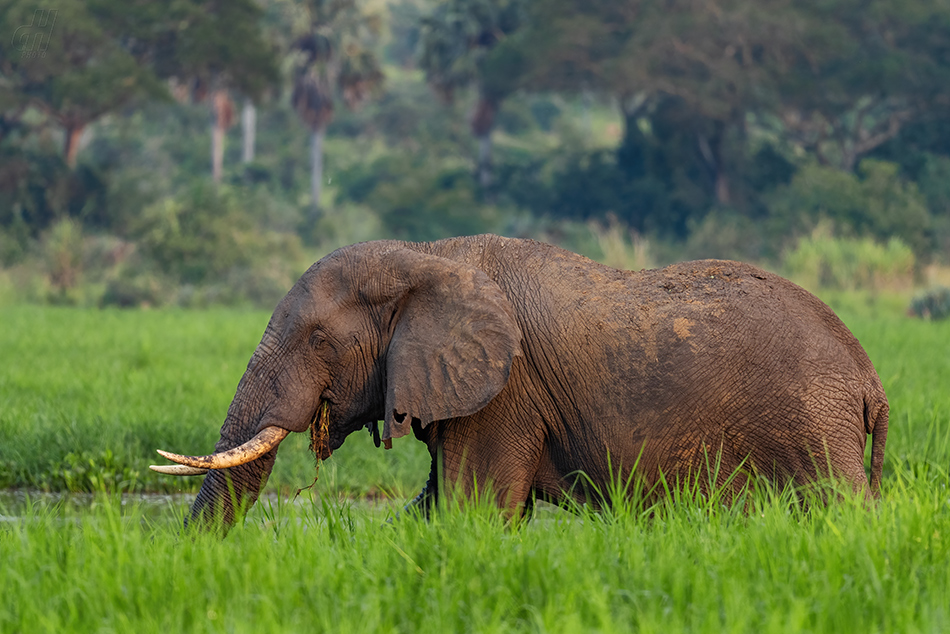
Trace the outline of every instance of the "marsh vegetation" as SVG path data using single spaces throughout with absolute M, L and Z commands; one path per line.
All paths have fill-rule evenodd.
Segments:
M 704 497 L 687 495 L 652 508 L 623 503 L 604 515 L 544 508 L 525 526 L 505 526 L 497 514 L 476 504 L 462 510 L 450 506 L 428 523 L 407 518 L 385 523 L 424 482 L 429 464 L 421 442 L 399 438 L 390 452 L 375 448 L 367 434 L 356 434 L 319 469 L 319 479 L 292 504 L 293 494 L 317 476 L 303 437 L 284 444 L 264 499 L 226 539 L 184 539 L 179 531 L 189 496 L 166 496 L 147 504 L 131 492 L 192 492 L 201 480 L 162 478 L 146 469 L 158 446 L 211 448 L 235 386 L 269 316 L 259 311 L 127 311 L 23 306 L 1 309 L 0 349 L 8 361 L 1 366 L 0 480 L 19 491 L 16 500 L 4 497 L 0 530 L 0 628 L 4 631 L 285 631 L 307 627 L 319 631 L 737 631 L 938 631 L 949 626 L 946 598 L 950 592 L 950 398 L 940 386 L 950 385 L 950 323 L 914 320 L 902 315 L 903 300 L 849 294 L 827 297 L 863 343 L 882 378 L 892 410 L 881 502 L 870 510 L 852 500 L 803 508 L 782 491 L 750 490 L 748 505 L 727 507 Z M 72 502 L 42 495 L 42 490 L 87 492 Z

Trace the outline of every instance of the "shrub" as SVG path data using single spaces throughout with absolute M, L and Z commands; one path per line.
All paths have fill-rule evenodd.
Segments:
M 41 245 L 46 269 L 52 289 L 57 296 L 64 297 L 79 284 L 83 266 L 83 234 L 81 224 L 68 218 L 56 222 L 44 236 Z
M 712 210 L 699 221 L 689 221 L 689 235 L 684 244 L 683 251 L 691 258 L 716 258 L 751 261 L 760 261 L 769 255 L 769 245 L 760 223 L 734 210 L 722 208 Z
M 844 237 L 853 238 L 869 237 L 881 242 L 895 236 L 912 249 L 917 258 L 922 258 L 930 255 L 932 244 L 930 234 L 931 217 L 925 200 L 914 184 L 902 181 L 897 164 L 867 159 L 860 164 L 857 174 L 815 164 L 803 165 L 789 185 L 777 189 L 771 197 L 769 208 L 771 233 L 776 236 L 800 236 L 814 229 L 821 223 L 830 223 L 833 231 Z
M 844 238 L 834 237 L 829 223 L 825 222 L 818 225 L 809 237 L 801 238 L 793 249 L 785 254 L 783 266 L 787 275 L 807 287 L 837 290 L 875 290 L 885 287 L 910 286 L 913 281 L 915 258 L 910 248 L 897 238 L 892 238 L 882 245 L 869 238 Z
M 466 167 L 445 166 L 440 163 L 390 153 L 364 166 L 357 166 L 343 174 L 340 179 L 341 197 L 365 205 L 377 213 L 383 229 L 388 236 L 400 239 L 425 241 L 460 235 L 499 231 L 503 220 L 497 208 L 481 201 L 471 171 Z
M 271 307 L 285 293 L 299 275 L 303 254 L 299 237 L 290 231 L 299 216 L 296 211 L 282 207 L 269 197 L 247 190 L 225 186 L 216 187 L 203 181 L 195 184 L 178 196 L 164 199 L 146 209 L 138 233 L 142 257 L 137 268 L 128 272 L 125 280 L 112 286 L 110 296 L 120 303 L 124 294 L 149 293 L 151 287 L 144 278 L 134 283 L 135 278 L 150 273 L 167 276 L 171 282 L 181 287 L 177 300 L 179 304 L 192 305 L 250 303 Z
M 628 228 L 623 225 L 613 216 L 609 216 L 607 226 L 591 220 L 588 225 L 597 242 L 598 246 L 603 254 L 600 261 L 607 265 L 615 268 L 634 271 L 653 267 L 653 262 L 649 242 L 634 230 Z
M 942 287 L 937 287 L 926 292 L 914 298 L 911 303 L 909 310 L 911 315 L 925 319 L 938 320 L 945 319 L 950 317 L 950 288 Z

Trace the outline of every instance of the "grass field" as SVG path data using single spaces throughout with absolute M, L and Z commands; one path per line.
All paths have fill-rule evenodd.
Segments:
M 320 468 L 318 482 L 302 504 L 271 496 L 224 540 L 182 537 L 177 530 L 188 496 L 153 505 L 119 494 L 123 491 L 167 491 L 192 481 L 155 477 L 146 469 L 158 447 L 191 452 L 210 451 L 234 389 L 269 316 L 260 312 L 206 311 L 105 312 L 33 307 L 0 308 L 0 487 L 100 492 L 57 502 L 38 496 L 0 512 L 0 632 L 277 632 L 298 631 L 359 632 L 589 632 L 950 632 L 950 324 L 909 320 L 895 307 L 843 301 L 832 303 L 865 346 L 881 376 L 892 407 L 882 501 L 871 510 L 847 500 L 802 511 L 780 494 L 754 490 L 747 509 L 725 508 L 701 499 L 680 500 L 646 514 L 624 507 L 604 516 L 573 515 L 547 508 L 525 526 L 506 527 L 487 509 L 446 510 L 427 524 L 407 517 L 388 525 L 384 520 L 422 485 L 428 464 L 420 443 L 403 437 L 390 452 L 375 449 L 365 433 L 354 436 Z M 282 448 L 268 489 L 290 492 L 311 483 L 315 471 L 302 438 Z
M 159 448 L 194 454 L 211 452 L 236 386 L 269 318 L 268 313 L 232 311 L 103 311 L 27 306 L 0 309 L 0 397 L 3 403 L 0 420 L 0 487 L 24 487 L 45 490 L 94 491 L 163 491 L 197 490 L 201 478 L 169 478 L 147 470 L 147 465 L 165 461 L 154 452 Z M 346 449 L 320 467 L 320 489 L 352 496 L 389 494 L 400 498 L 414 495 L 426 480 L 429 462 L 423 446 L 412 438 L 396 439 L 392 451 L 375 450 L 367 433 L 348 438 Z M 294 435 L 282 445 L 271 485 L 287 489 L 309 485 L 315 474 L 313 457 L 306 452 L 306 435 Z

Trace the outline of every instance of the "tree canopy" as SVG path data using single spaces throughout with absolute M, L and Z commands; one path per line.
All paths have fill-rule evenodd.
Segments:
M 919 0 L 414 0 L 174 0 L 166 3 L 65 0 L 50 8 L 9 0 L 0 5 L 0 243 L 0 261 L 23 257 L 52 235 L 51 226 L 66 221 L 137 244 L 156 239 L 142 228 L 141 209 L 177 209 L 187 215 L 206 203 L 254 236 L 245 206 L 256 200 L 280 228 L 307 241 L 317 234 L 422 238 L 482 230 L 527 234 L 561 223 L 577 228 L 591 222 L 630 228 L 676 249 L 710 245 L 739 257 L 777 257 L 802 235 L 829 224 L 841 235 L 879 240 L 897 236 L 924 262 L 950 245 L 950 5 Z M 260 144 L 240 161 L 225 146 L 235 98 L 259 108 L 241 130 Z M 172 244 L 140 253 L 178 253 Z M 202 186 L 212 176 L 220 192 Z M 575 229 L 543 229 L 562 236 Z

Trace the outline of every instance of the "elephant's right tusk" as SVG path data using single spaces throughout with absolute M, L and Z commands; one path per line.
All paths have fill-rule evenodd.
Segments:
M 197 468 L 178 464 L 176 465 L 150 465 L 149 468 L 154 471 L 168 475 L 179 476 L 201 475 L 207 473 L 209 469 L 203 468 Z
M 202 469 L 221 469 L 239 466 L 257 459 L 277 447 L 282 440 L 289 434 L 288 430 L 272 426 L 268 426 L 262 430 L 251 440 L 239 446 L 224 452 L 202 456 L 186 456 L 158 450 L 159 454 L 171 461 L 190 467 Z

